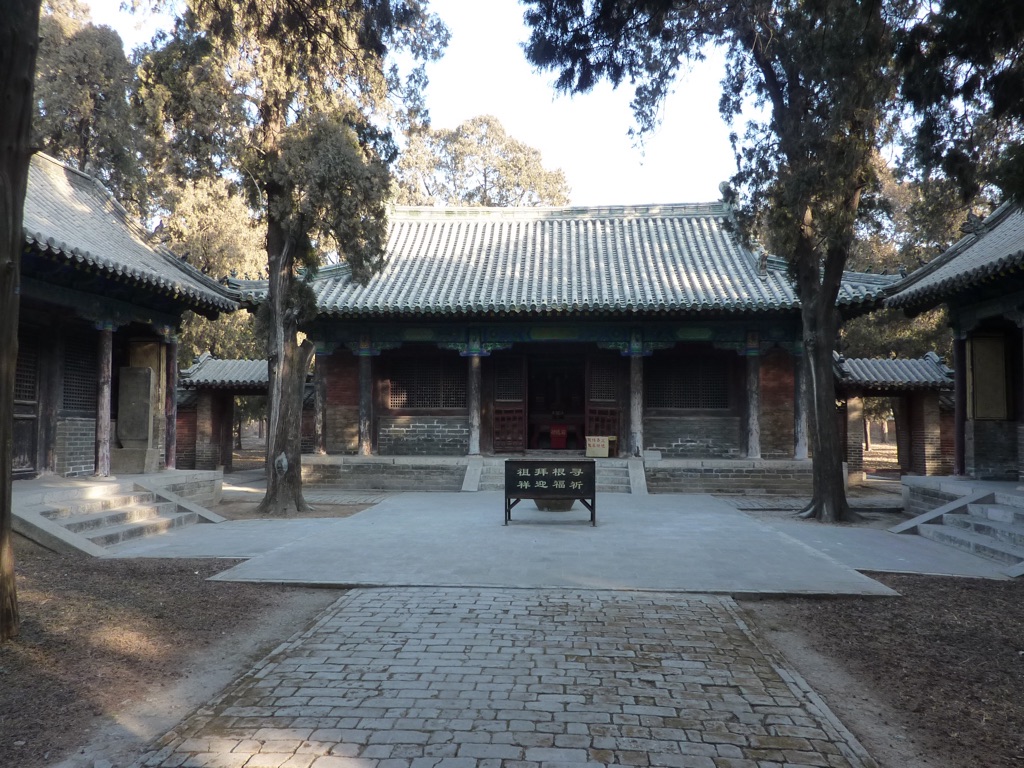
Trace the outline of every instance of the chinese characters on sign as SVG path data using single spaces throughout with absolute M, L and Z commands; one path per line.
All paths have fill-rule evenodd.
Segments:
M 552 467 L 540 466 L 528 467 L 516 468 L 516 489 L 521 490 L 559 490 L 578 491 L 582 493 L 584 487 L 583 476 L 585 470 L 581 467 L 572 467 L 558 466 Z

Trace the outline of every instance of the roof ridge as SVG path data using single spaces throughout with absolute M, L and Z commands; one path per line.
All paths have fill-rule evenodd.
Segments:
M 729 216 L 728 205 L 721 201 L 705 202 L 662 204 L 584 206 L 510 206 L 498 207 L 476 206 L 391 206 L 389 218 L 441 220 L 456 218 L 495 219 L 513 218 L 522 219 L 577 219 L 614 218 L 630 216 L 661 216 L 700 215 Z

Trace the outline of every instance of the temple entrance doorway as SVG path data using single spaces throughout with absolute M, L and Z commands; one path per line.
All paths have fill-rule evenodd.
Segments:
M 549 356 L 533 355 L 527 359 L 528 379 L 528 447 L 532 449 L 549 450 L 581 450 L 585 449 L 586 403 L 586 361 L 584 357 Z

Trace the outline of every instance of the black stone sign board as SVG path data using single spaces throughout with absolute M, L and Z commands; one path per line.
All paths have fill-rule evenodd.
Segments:
M 562 500 L 579 500 L 591 513 L 591 524 L 596 526 L 596 463 L 592 460 L 510 460 L 505 460 L 505 526 L 511 519 L 511 509 L 523 499 Z

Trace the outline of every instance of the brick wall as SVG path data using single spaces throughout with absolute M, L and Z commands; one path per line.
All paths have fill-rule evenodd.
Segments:
M 954 412 L 950 410 L 940 411 L 940 452 L 937 475 L 954 475 L 954 445 L 955 425 Z
M 743 419 L 733 415 L 720 416 L 701 415 L 676 417 L 666 416 L 645 416 L 644 421 L 644 440 L 646 449 L 659 450 L 665 458 L 736 458 L 742 456 L 745 437 Z
M 218 397 L 212 391 L 200 391 L 197 398 L 196 417 L 195 468 L 202 470 L 214 470 L 221 462 L 221 449 L 220 434 L 215 427 L 220 423 L 221 409 Z
M 75 476 L 92 475 L 95 471 L 96 431 L 96 420 L 89 418 L 58 418 L 56 426 L 55 448 L 56 464 L 55 473 L 61 476 Z
M 358 358 L 345 351 L 340 351 L 323 359 L 326 395 L 325 431 L 326 435 L 326 449 L 329 454 L 355 454 L 358 449 L 359 387 Z
M 1019 471 L 1017 449 L 1018 437 L 1018 424 L 1012 421 L 987 421 L 967 420 L 965 427 L 965 454 L 967 475 L 976 479 L 1017 480 Z
M 197 413 L 194 409 L 188 410 L 178 410 L 176 424 L 176 465 L 178 469 L 186 470 L 194 470 L 196 462 L 196 429 Z
M 904 486 L 906 492 L 905 499 L 905 512 L 914 517 L 942 506 L 961 497 L 958 495 L 946 492 L 933 488 L 908 484 Z
M 812 470 L 810 462 L 752 462 L 740 461 L 699 461 L 687 466 L 659 466 L 655 464 L 645 467 L 649 493 L 716 493 L 739 494 L 803 495 L 810 493 L 812 486 Z
M 775 349 L 762 357 L 760 373 L 761 387 L 761 412 L 760 416 L 761 436 L 761 456 L 765 459 L 791 459 L 794 454 L 794 400 L 795 396 L 794 359 L 790 354 L 780 349 Z
M 390 416 L 379 419 L 377 443 L 379 455 L 463 455 L 468 454 L 469 426 L 466 416 Z
M 941 432 L 939 408 L 939 397 L 937 392 L 917 392 L 908 396 L 910 415 L 911 441 L 911 472 L 921 476 L 940 474 L 941 442 Z
M 422 463 L 397 465 L 376 459 L 368 461 L 346 459 L 342 462 L 319 463 L 315 460 L 302 463 L 302 482 L 314 485 L 318 483 L 349 489 L 372 490 L 461 491 L 466 469 L 466 464 L 438 464 Z

